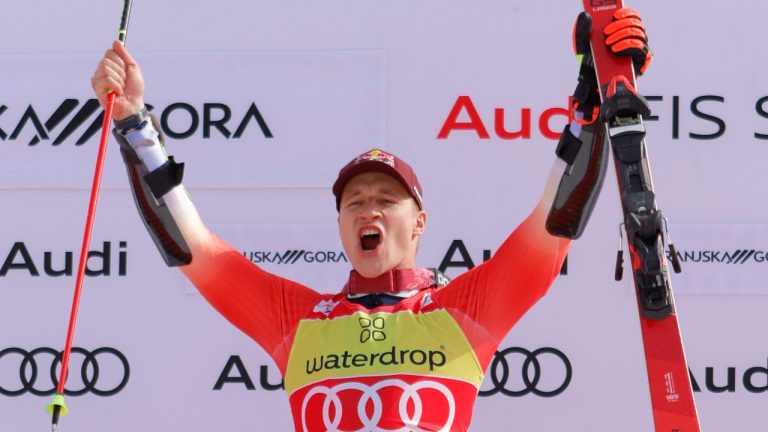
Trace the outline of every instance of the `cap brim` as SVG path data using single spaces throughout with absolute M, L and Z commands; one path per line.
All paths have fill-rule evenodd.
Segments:
M 332 187 L 332 191 L 336 198 L 338 210 L 342 194 L 346 186 L 355 176 L 370 172 L 378 172 L 386 174 L 398 180 L 408 193 L 412 196 L 413 192 L 409 190 L 409 184 L 403 177 L 400 172 L 393 167 L 385 163 L 378 161 L 361 161 L 341 173 Z

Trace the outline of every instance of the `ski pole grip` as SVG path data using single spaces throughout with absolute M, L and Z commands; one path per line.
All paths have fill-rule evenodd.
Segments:
M 126 42 L 128 25 L 130 17 L 132 5 L 132 0 L 124 0 L 124 5 L 121 17 L 120 27 L 118 33 L 118 39 L 124 46 Z M 115 101 L 113 96 L 114 92 L 112 89 L 109 89 L 109 93 L 110 97 L 112 97 L 111 101 Z
M 127 34 L 128 24 L 130 17 L 131 10 L 132 4 L 132 0 L 124 0 L 124 6 L 121 19 L 120 26 L 118 34 L 118 39 L 121 43 L 125 44 Z

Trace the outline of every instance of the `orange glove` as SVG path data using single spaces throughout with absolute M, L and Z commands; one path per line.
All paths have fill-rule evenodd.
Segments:
M 605 42 L 611 52 L 618 56 L 631 56 L 636 73 L 639 77 L 646 71 L 652 60 L 652 54 L 648 45 L 648 40 L 643 23 L 639 14 L 636 10 L 629 8 L 623 8 L 616 11 L 613 16 L 614 21 L 605 27 L 604 32 L 606 38 Z

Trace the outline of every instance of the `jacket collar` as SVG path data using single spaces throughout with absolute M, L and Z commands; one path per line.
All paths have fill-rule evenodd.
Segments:
M 384 273 L 376 278 L 366 278 L 362 276 L 354 270 L 351 270 L 349 280 L 342 291 L 347 294 L 364 294 L 383 293 L 394 294 L 406 291 L 419 290 L 426 288 L 443 286 L 448 284 L 450 281 L 447 277 L 436 269 L 428 268 L 410 268 L 406 269 L 394 269 Z

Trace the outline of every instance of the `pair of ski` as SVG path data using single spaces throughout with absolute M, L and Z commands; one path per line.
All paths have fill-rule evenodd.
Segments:
M 592 17 L 591 49 L 602 101 L 600 121 L 605 122 L 605 134 L 611 145 L 616 171 L 633 276 L 637 298 L 655 428 L 656 432 L 699 432 L 700 428 L 678 322 L 664 249 L 664 239 L 669 242 L 673 267 L 676 272 L 680 271 L 676 253 L 666 230 L 666 222 L 656 205 L 648 157 L 644 140 L 645 132 L 643 117 L 649 114 L 647 102 L 636 91 L 634 70 L 631 58 L 615 56 L 608 51 L 603 30 L 613 19 L 614 12 L 623 7 L 623 0 L 583 0 L 584 10 Z M 623 257 L 623 251 L 619 250 L 616 268 L 616 280 L 621 280 Z

